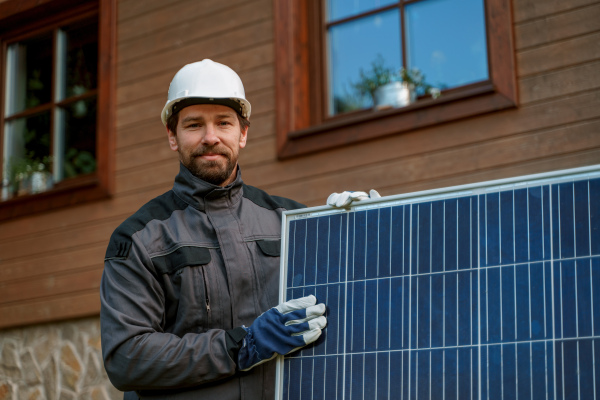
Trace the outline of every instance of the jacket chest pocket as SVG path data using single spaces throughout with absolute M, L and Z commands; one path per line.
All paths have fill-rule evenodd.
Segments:
M 210 249 L 203 247 L 184 246 L 164 255 L 153 257 L 153 263 L 158 273 L 162 275 L 164 284 L 166 301 L 165 307 L 166 317 L 166 330 L 178 334 L 184 334 L 188 332 L 200 333 L 209 329 L 211 322 L 211 275 L 210 268 L 211 258 Z
M 265 310 L 269 308 L 277 305 L 279 282 L 280 254 L 281 240 L 268 239 L 254 241 L 256 248 L 254 252 L 255 262 L 259 275 L 259 280 L 258 284 L 261 289 L 261 295 L 259 299 L 261 308 Z

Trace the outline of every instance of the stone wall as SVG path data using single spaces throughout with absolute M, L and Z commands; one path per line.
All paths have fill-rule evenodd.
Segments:
M 122 399 L 123 395 L 110 384 L 102 363 L 100 337 L 100 326 L 98 317 L 9 329 L 0 331 L 0 400 L 44 399 L 51 400 L 59 399 L 63 400 L 82 399 L 99 400 Z

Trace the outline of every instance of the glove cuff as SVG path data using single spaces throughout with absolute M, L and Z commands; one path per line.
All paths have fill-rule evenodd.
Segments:
M 227 330 L 225 335 L 227 351 L 232 360 L 233 360 L 237 363 L 239 351 L 243 344 L 244 339 L 248 332 L 242 327 L 237 327 L 231 330 Z

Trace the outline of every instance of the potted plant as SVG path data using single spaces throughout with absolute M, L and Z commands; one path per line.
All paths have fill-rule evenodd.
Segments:
M 359 92 L 362 96 L 369 95 L 373 101 L 374 108 L 379 109 L 394 107 L 402 107 L 410 104 L 416 101 L 417 93 L 425 93 L 430 95 L 435 99 L 439 97 L 441 93 L 439 89 L 431 86 L 425 81 L 425 77 L 418 68 L 407 69 L 403 67 L 397 71 L 391 68 L 385 67 L 383 58 L 380 56 L 371 64 L 371 69 L 367 72 L 361 69 L 359 73 L 360 77 L 359 81 L 353 84 L 354 89 Z
M 35 158 L 32 152 L 23 157 L 12 157 L 8 166 L 8 185 L 9 191 L 12 196 L 18 196 L 33 193 L 37 193 L 45 191 L 49 189 L 53 186 L 52 177 L 49 171 L 49 167 L 51 163 L 51 157 L 47 156 L 41 158 Z

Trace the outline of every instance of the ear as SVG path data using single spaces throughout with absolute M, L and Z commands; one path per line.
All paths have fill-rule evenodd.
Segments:
M 247 140 L 248 131 L 248 127 L 245 128 L 245 129 L 241 131 L 240 140 L 239 144 L 240 148 L 244 148 L 246 146 Z
M 167 127 L 167 132 L 170 149 L 174 151 L 178 151 L 178 146 L 176 134 L 169 129 Z

